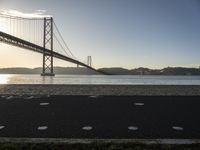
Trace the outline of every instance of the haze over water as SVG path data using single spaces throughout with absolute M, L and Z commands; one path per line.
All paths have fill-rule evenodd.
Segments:
M 38 75 L 21 75 L 19 74 L 15 75 L 7 74 L 4 74 L 0 75 L 0 84 L 89 84 L 93 85 L 97 84 L 118 85 L 200 85 L 200 76 L 169 76 L 149 75 L 111 75 L 107 76 L 101 75 L 57 75 L 54 77 L 45 77 Z

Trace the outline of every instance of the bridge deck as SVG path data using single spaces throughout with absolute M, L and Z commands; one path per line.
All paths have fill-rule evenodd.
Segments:
M 47 49 L 45 49 L 42 47 L 33 43 L 29 42 L 14 36 L 8 34 L 3 32 L 0 32 L 0 42 L 4 42 L 4 43 L 8 44 L 22 48 L 26 49 L 43 54 L 44 49 L 46 54 L 51 56 L 52 54 L 53 56 L 53 57 L 69 62 L 80 65 L 81 66 L 86 67 L 90 69 L 100 73 L 103 74 L 108 74 L 104 72 L 103 71 L 97 70 L 95 68 L 88 66 L 88 65 L 81 62 L 72 58 L 68 57 L 53 51 L 52 53 L 51 50 Z

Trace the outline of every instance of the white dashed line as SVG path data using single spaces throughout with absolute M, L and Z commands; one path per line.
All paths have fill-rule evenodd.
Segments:
M 50 104 L 47 102 L 43 102 L 45 103 L 40 103 L 40 106 L 46 106 Z
M 40 126 L 36 129 L 41 130 L 47 130 L 49 128 L 46 126 Z
M 82 129 L 88 131 L 93 129 L 93 127 L 89 126 L 85 126 L 83 127 L 82 128 Z
M 0 130 L 6 127 L 4 126 L 0 126 Z
M 8 96 L 6 99 L 8 100 L 13 98 L 13 96 Z
M 88 97 L 92 98 L 98 98 L 100 96 L 96 95 L 92 95 Z
M 185 128 L 178 126 L 174 126 L 172 127 L 174 130 L 181 131 Z
M 51 96 L 49 95 L 45 96 L 48 98 Z
M 134 126 L 129 126 L 128 129 L 131 130 L 135 131 L 138 130 L 138 127 Z
M 35 97 L 33 96 L 28 96 L 30 97 L 25 97 L 25 99 L 33 99 Z
M 134 103 L 135 106 L 144 106 L 144 103 Z

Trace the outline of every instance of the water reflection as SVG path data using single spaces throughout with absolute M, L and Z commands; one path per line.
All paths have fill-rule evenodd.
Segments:
M 0 75 L 0 84 L 7 84 L 9 80 L 9 79 L 11 76 L 12 75 L 4 74 L 2 75 Z
M 113 76 L 95 75 L 57 75 L 53 77 L 52 76 L 50 77 L 46 76 L 46 77 L 38 75 L 33 75 L 13 74 L 4 74 L 0 75 L 0 84 L 92 84 L 90 85 L 95 84 L 116 85 L 200 85 L 200 76 L 147 76 L 149 75 L 144 76 L 140 76 L 134 75 L 130 76 L 124 75 Z
M 42 84 L 48 84 L 46 83 L 50 84 L 53 84 L 54 82 L 54 77 L 52 76 L 42 76 Z

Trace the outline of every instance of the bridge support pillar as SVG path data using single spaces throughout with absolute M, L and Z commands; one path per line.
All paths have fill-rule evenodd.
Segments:
M 44 32 L 43 47 L 44 47 L 43 54 L 43 67 L 42 74 L 40 75 L 45 76 L 53 76 L 55 75 L 53 69 L 53 18 L 51 17 L 47 18 L 44 18 Z M 49 49 L 51 50 L 51 54 L 50 54 L 45 51 L 45 49 Z

